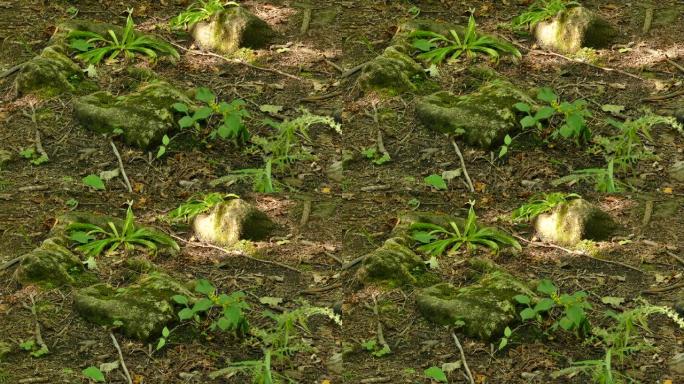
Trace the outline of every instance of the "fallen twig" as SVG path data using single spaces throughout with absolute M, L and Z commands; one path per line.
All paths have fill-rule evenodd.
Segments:
M 126 377 L 128 384 L 132 384 L 133 382 L 131 377 L 124 360 L 123 356 L 122 351 L 113 333 L 113 332 L 110 331 L 110 336 L 116 349 L 117 350 L 122 369 Z
M 383 348 L 383 350 L 390 351 L 390 348 L 386 341 L 384 337 L 383 329 L 378 308 L 377 300 L 376 296 L 372 296 L 374 306 L 373 307 L 373 311 L 376 318 L 377 324 L 376 331 L 376 335 L 378 342 Z
M 0 271 L 2 271 L 11 267 L 16 264 L 20 263 L 25 257 L 27 255 L 24 255 L 17 257 L 6 262 L 1 265 L 0 266 Z
M 363 379 L 358 383 L 363 384 L 368 384 L 385 383 L 389 382 L 393 379 L 390 377 L 376 377 L 372 378 L 369 378 Z
M 116 157 L 117 158 L 119 167 L 129 193 L 133 193 L 132 187 L 125 171 L 122 159 L 113 140 L 110 140 L 110 143 Z
M 31 186 L 26 186 L 18 188 L 17 191 L 22 192 L 23 192 L 44 191 L 49 189 L 49 185 L 35 185 Z
M 171 234 L 172 237 L 182 241 L 189 245 L 194 246 L 206 248 L 210 248 L 222 251 L 228 255 L 234 256 L 238 256 L 259 262 L 269 264 L 276 265 L 281 267 L 298 273 L 303 273 L 297 269 L 286 264 L 280 263 L 275 261 L 256 258 L 246 254 L 246 253 L 239 251 L 235 251 L 231 252 L 221 247 L 206 243 L 191 242 L 175 235 Z M 226 264 L 223 263 L 218 265 L 219 268 Z
M 21 70 L 26 63 L 22 63 L 12 67 L 5 71 L 0 74 L 0 79 L 3 79 Z
M 552 248 L 558 249 L 563 251 L 569 254 L 582 256 L 598 261 L 606 263 L 618 265 L 644 274 L 644 271 L 636 267 L 618 261 L 601 259 L 590 255 L 584 251 L 574 250 L 568 249 L 554 244 L 550 244 L 530 241 L 519 235 L 513 233 L 513 236 L 531 245 L 539 247 Z
M 36 126 L 35 131 L 35 143 L 36 151 L 41 155 L 41 159 L 45 159 L 45 162 L 49 160 L 47 153 L 44 149 L 42 144 L 40 132 L 38 128 Z
M 670 286 L 659 288 L 653 288 L 646 290 L 642 291 L 642 293 L 647 294 L 657 294 L 674 290 L 684 287 L 684 282 L 674 284 Z
M 666 254 L 671 257 L 677 260 L 680 264 L 684 265 L 684 258 L 681 258 L 683 257 L 677 255 L 672 252 L 668 251 L 666 251 Z
M 311 200 L 304 200 L 303 205 L 302 214 L 299 225 L 301 228 L 305 227 L 308 222 L 310 216 L 311 208 L 312 203 Z
M 324 62 L 331 66 L 341 73 L 344 73 L 344 69 L 342 68 L 338 65 L 331 61 L 327 59 L 324 59 Z
M 35 303 L 33 295 L 30 295 L 29 297 L 31 301 L 31 305 L 30 309 L 33 316 L 35 325 L 34 326 L 34 337 L 37 345 L 40 346 L 40 351 L 44 351 L 44 353 L 49 353 L 49 348 L 43 340 L 39 321 L 35 307 Z
M 344 270 L 342 271 L 349 269 L 365 260 L 365 258 L 369 255 L 363 255 L 342 265 L 341 270 Z
M 303 35 L 307 33 L 309 28 L 310 23 L 312 14 L 312 10 L 310 7 L 306 7 L 303 11 L 303 17 L 302 24 L 300 30 L 300 34 Z
M 184 47 L 175 43 L 171 42 L 171 44 L 189 53 L 202 56 L 206 56 L 218 58 L 230 63 L 239 64 L 246 66 L 250 68 L 273 73 L 278 74 L 282 76 L 301 81 L 304 81 L 305 79 L 273 68 L 256 66 L 245 61 L 236 59 L 232 59 L 210 52 L 205 52 L 196 50 L 192 50 Z
M 373 186 L 368 186 L 360 188 L 361 191 L 364 192 L 370 192 L 381 191 L 391 189 L 391 185 L 371 185 Z
M 652 102 L 665 100 L 677 97 L 683 95 L 684 95 L 684 89 L 680 89 L 671 93 L 663 95 L 657 95 L 651 96 L 644 98 L 641 99 L 641 101 L 645 101 Z
M 653 18 L 654 10 L 653 4 L 649 4 L 646 9 L 644 23 L 642 29 L 642 34 L 647 34 L 650 30 L 652 23 Z
M 455 333 L 455 332 L 452 331 L 452 336 L 458 349 L 459 349 L 461 360 L 463 364 L 464 369 L 467 375 L 470 384 L 475 384 L 475 382 L 471 372 L 467 363 L 463 349 L 458 338 Z
M 460 150 L 454 138 L 452 138 L 452 144 L 459 158 L 462 170 L 468 186 L 470 192 L 474 194 L 475 190 L 474 187 L 467 171 L 464 159 Z
M 21 379 L 16 383 L 21 384 L 30 384 L 41 383 L 45 383 L 50 381 L 50 379 L 46 377 L 32 377 L 34 378 L 29 378 Z
M 357 72 L 363 69 L 368 63 L 369 62 L 365 62 L 363 63 L 358 65 L 348 70 L 341 75 L 341 78 L 344 79 L 351 76 Z
M 673 66 L 683 73 L 684 73 L 684 67 L 679 64 L 668 58 L 666 61 Z
M 530 49 L 518 43 L 513 43 L 517 46 L 525 50 L 529 53 L 537 54 L 549 56 L 553 56 L 561 58 L 571 62 L 583 64 L 588 66 L 608 72 L 614 72 L 622 74 L 639 80 L 644 81 L 644 79 L 638 76 L 628 72 L 619 69 L 607 67 L 603 67 L 586 61 L 571 58 L 558 53 L 553 52 L 534 49 Z

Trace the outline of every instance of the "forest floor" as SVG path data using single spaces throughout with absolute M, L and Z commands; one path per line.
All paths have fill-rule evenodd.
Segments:
M 180 256 L 153 260 L 163 271 L 182 279 L 207 278 L 222 292 L 245 290 L 255 314 L 269 308 L 257 298 L 276 296 L 287 309 L 304 300 L 316 306 L 341 308 L 343 326 L 312 317 L 308 339 L 315 349 L 278 369 L 300 383 L 429 383 L 422 373 L 426 368 L 462 360 L 449 329 L 429 323 L 415 310 L 413 290 L 360 287 L 352 269 L 343 271 L 340 266 L 379 247 L 389 236 L 399 212 L 415 209 L 463 215 L 473 199 L 480 222 L 498 226 L 530 239 L 533 231 L 502 219 L 536 193 L 557 190 L 550 183 L 572 170 L 601 165 L 602 158 L 570 142 L 551 145 L 519 144 L 503 162 L 484 150 L 461 147 L 476 193 L 456 178 L 446 191 L 436 191 L 422 183 L 425 176 L 461 167 L 449 139 L 422 127 L 415 117 L 413 94 L 387 98 L 361 94 L 352 77 L 342 78 L 338 68 L 348 70 L 381 54 L 400 23 L 411 18 L 410 7 L 418 6 L 422 17 L 465 24 L 471 7 L 475 9 L 479 30 L 503 35 L 528 48 L 533 42 L 496 28 L 526 8 L 515 1 L 314 1 L 309 31 L 301 35 L 302 3 L 276 0 L 240 2 L 280 33 L 270 48 L 256 51 L 259 65 L 298 76 L 300 80 L 211 57 L 183 52 L 177 65 L 161 63 L 153 68 L 159 77 L 183 89 L 210 87 L 223 99 L 244 98 L 253 110 L 249 130 L 261 131 L 259 105 L 283 105 L 282 115 L 294 117 L 303 106 L 315 114 L 334 116 L 342 122 L 342 136 L 329 129 L 311 129 L 315 161 L 297 164 L 285 180 L 294 188 L 273 194 L 252 193 L 249 183 L 213 188 L 208 183 L 232 170 L 253 167 L 260 159 L 221 141 L 172 148 L 161 160 L 119 142 L 118 146 L 135 193 L 128 193 L 124 184 L 113 178 L 106 191 L 93 191 L 79 182 L 84 176 L 118 167 L 108 140 L 82 128 L 73 118 L 69 95 L 43 100 L 28 96 L 14 99 L 11 76 L 0 80 L 0 148 L 17 152 L 33 145 L 37 127 L 50 161 L 39 166 L 18 158 L 0 171 L 0 264 L 33 250 L 47 237 L 56 217 L 75 208 L 122 217 L 130 200 L 139 222 L 155 225 L 186 239 L 189 234 L 173 230 L 157 219 L 194 194 L 218 190 L 239 195 L 267 213 L 279 226 L 279 233 L 257 245 L 265 258 L 294 268 L 227 256 L 220 250 L 183 244 Z M 521 253 L 492 256 L 508 272 L 522 279 L 552 279 L 563 292 L 587 291 L 594 306 L 588 316 L 600 325 L 606 310 L 630 308 L 641 295 L 652 304 L 672 306 L 682 288 L 646 296 L 641 293 L 653 287 L 669 287 L 684 281 L 683 265 L 670 255 L 682 252 L 684 186 L 668 178 L 667 167 L 684 157 L 684 139 L 675 130 L 657 127 L 649 145 L 660 159 L 639 165 L 637 189 L 619 194 L 597 193 L 589 183 L 560 187 L 562 191 L 578 193 L 610 214 L 623 228 L 622 236 L 599 244 L 602 259 L 628 264 L 631 268 L 554 248 L 524 244 Z M 606 129 L 600 105 L 624 105 L 626 115 L 637 117 L 644 106 L 665 114 L 676 107 L 677 98 L 648 103 L 646 97 L 682 89 L 684 73 L 667 60 L 684 64 L 684 6 L 676 0 L 657 1 L 651 33 L 642 34 L 645 7 L 613 1 L 590 0 L 582 2 L 620 29 L 614 48 L 596 51 L 601 65 L 637 75 L 640 79 L 551 55 L 524 52 L 518 64 L 503 59 L 494 69 L 522 88 L 550 86 L 564 99 L 586 99 L 595 112 L 589 123 L 597 134 Z M 90 324 L 74 313 L 70 292 L 18 286 L 10 268 L 0 272 L 0 339 L 15 346 L 34 337 L 37 321 L 50 354 L 37 358 L 17 349 L 0 362 L 0 383 L 83 383 L 82 369 L 119 359 L 107 329 Z M 1 71 L 31 59 L 47 44 L 55 24 L 70 17 L 69 7 L 77 7 L 79 18 L 123 24 L 130 5 L 139 28 L 151 31 L 184 9 L 179 5 L 160 6 L 158 1 L 68 1 L 0 0 Z M 475 383 L 590 382 L 584 375 L 551 379 L 550 374 L 576 361 L 603 358 L 603 349 L 568 332 L 555 332 L 549 337 L 515 343 L 497 352 L 498 340 L 487 342 L 460 337 Z M 134 383 L 245 383 L 244 375 L 212 380 L 206 376 L 231 362 L 258 358 L 260 351 L 228 335 L 206 333 L 182 337 L 156 352 L 153 345 L 117 336 Z M 684 349 L 684 332 L 663 316 L 653 316 L 643 337 L 656 347 L 615 365 L 620 371 L 643 383 L 683 382 L 668 367 L 668 360 Z M 441 259 L 437 275 L 459 287 L 468 281 L 467 254 Z M 98 277 L 116 286 L 128 280 L 121 255 L 99 260 Z M 125 92 L 133 82 L 119 64 L 101 72 L 98 85 L 114 93 Z M 467 89 L 467 76 L 462 67 L 446 65 L 437 80 L 443 88 L 458 94 Z M 376 143 L 379 129 L 392 161 L 375 165 L 360 153 Z M 379 321 L 392 353 L 377 358 L 359 345 L 376 337 Z M 340 181 L 329 178 L 325 170 L 347 152 L 354 154 Z M 356 350 L 335 367 L 337 356 L 351 346 Z M 118 370 L 107 376 L 110 383 L 126 383 Z M 189 43 L 163 30 L 158 33 L 186 47 Z M 466 382 L 460 369 L 449 375 L 450 382 Z M 616 307 L 601 302 L 604 297 L 624 298 Z M 673 10 L 679 13 L 672 23 L 658 17 Z

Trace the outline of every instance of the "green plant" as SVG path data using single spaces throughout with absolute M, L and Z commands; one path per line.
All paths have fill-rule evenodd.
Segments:
M 529 221 L 541 214 L 549 211 L 558 205 L 562 204 L 573 199 L 581 198 L 580 195 L 573 193 L 567 194 L 559 192 L 552 193 L 546 193 L 539 198 L 532 200 L 516 209 L 511 215 L 512 219 L 519 222 L 524 221 Z
M 424 178 L 424 181 L 426 185 L 434 188 L 437 190 L 445 190 L 448 188 L 446 182 L 443 178 L 443 177 L 437 174 L 433 174 Z
M 567 294 L 560 294 L 558 289 L 551 280 L 545 280 L 540 281 L 537 287 L 538 292 L 547 296 L 533 303 L 533 299 L 529 296 L 525 295 L 517 295 L 513 298 L 519 303 L 528 306 L 520 312 L 521 320 L 535 320 L 541 323 L 541 315 L 547 313 L 551 313 L 557 308 L 561 311 L 560 318 L 554 322 L 550 329 L 554 331 L 559 327 L 567 331 L 573 331 L 578 335 L 582 336 L 587 334 L 589 330 L 589 323 L 585 311 L 592 308 L 591 304 L 586 301 L 587 293 L 583 291 L 576 292 L 571 295 Z
M 97 175 L 92 174 L 87 176 L 82 179 L 82 183 L 87 186 L 96 190 L 105 190 L 105 185 L 103 180 Z
M 375 339 L 370 339 L 361 343 L 361 347 L 365 350 L 371 353 L 374 357 L 382 357 L 387 355 L 391 353 L 390 347 L 386 344 L 381 347 Z
M 543 87 L 537 92 L 537 99 L 546 104 L 533 111 L 533 106 L 527 103 L 520 102 L 513 105 L 518 111 L 528 114 L 519 121 L 523 129 L 534 128 L 541 132 L 543 128 L 543 121 L 555 126 L 554 120 L 557 120 L 560 126 L 551 132 L 551 137 L 554 138 L 562 137 L 566 139 L 575 139 L 578 143 L 588 141 L 591 137 L 591 132 L 586 123 L 586 118 L 592 116 L 591 112 L 587 109 L 587 103 L 584 99 L 579 99 L 572 102 L 560 101 L 559 97 L 551 88 Z
M 363 156 L 370 160 L 373 164 L 378 165 L 382 165 L 392 160 L 388 153 L 381 154 L 375 147 L 369 147 L 362 150 L 361 152 Z
M 168 146 L 169 146 L 170 142 L 170 138 L 165 134 L 162 138 L 162 143 L 159 147 L 156 157 L 157 159 L 160 158 L 166 154 Z
M 527 29 L 532 29 L 539 23 L 554 17 L 561 12 L 562 12 L 569 8 L 580 5 L 579 2 L 566 0 L 537 0 L 529 6 L 527 10 L 521 14 L 517 16 L 511 21 L 511 25 L 514 30 Z
M 448 381 L 445 373 L 441 368 L 434 366 L 428 368 L 424 371 L 424 375 L 425 377 L 438 382 L 444 383 L 448 383 Z
M 87 378 L 96 382 L 105 382 L 105 378 L 103 373 L 98 368 L 94 366 L 92 366 L 85 368 L 82 372 L 83 376 Z
M 41 357 L 49 353 L 49 351 L 45 345 L 39 346 L 33 339 L 29 339 L 24 341 L 19 344 L 20 349 L 30 353 L 31 356 L 37 358 Z
M 208 88 L 202 87 L 197 89 L 195 96 L 196 101 L 203 103 L 199 106 L 191 106 L 184 103 L 176 103 L 172 106 L 176 111 L 185 115 L 178 121 L 180 129 L 194 127 L 196 134 L 200 129 L 200 123 L 205 122 L 211 126 L 211 120 L 214 115 L 220 115 L 220 120 L 215 128 L 210 131 L 209 136 L 212 139 L 220 138 L 226 140 L 231 140 L 238 144 L 243 144 L 248 140 L 250 136 L 243 119 L 250 116 L 249 112 L 245 107 L 245 101 L 240 99 L 235 99 L 229 103 L 224 101 L 218 101 L 216 95 Z
M 186 29 L 191 27 L 197 23 L 208 19 L 215 14 L 224 10 L 229 6 L 239 6 L 239 4 L 233 1 L 217 0 L 202 0 L 193 2 L 186 10 L 170 20 L 170 26 L 174 29 Z
M 200 321 L 200 315 L 205 314 L 211 317 L 212 310 L 216 308 L 220 314 L 213 319 L 209 327 L 212 331 L 218 329 L 232 332 L 239 336 L 244 336 L 247 332 L 249 328 L 249 324 L 243 312 L 251 307 L 244 301 L 245 293 L 237 290 L 229 295 L 223 293 L 217 294 L 216 289 L 207 279 L 199 279 L 196 284 L 195 291 L 205 296 L 191 304 L 191 299 L 184 295 L 174 295 L 172 298 L 175 303 L 186 306 L 178 312 L 179 320 L 193 320 L 198 324 Z
M 70 47 L 79 52 L 76 57 L 92 64 L 99 64 L 106 56 L 110 60 L 114 60 L 122 53 L 126 58 L 132 59 L 136 53 L 144 55 L 154 60 L 158 57 L 158 54 L 169 55 L 175 58 L 179 58 L 179 54 L 170 44 L 145 35 L 137 35 L 134 30 L 135 24 L 129 11 L 126 24 L 120 37 L 112 30 L 107 30 L 107 36 L 88 31 L 73 31 L 68 36 Z
M 162 329 L 162 334 L 158 341 L 156 348 L 157 351 L 161 349 L 166 345 L 171 332 L 170 331 L 166 326 Z
M 285 172 L 293 162 L 312 158 L 312 154 L 300 144 L 300 137 L 310 143 L 309 131 L 310 127 L 317 124 L 326 125 L 334 129 L 337 133 L 342 134 L 341 125 L 331 117 L 311 114 L 308 110 L 302 109 L 299 117 L 278 123 L 267 119 L 265 123 L 276 130 L 274 134 L 268 137 L 253 136 L 251 140 L 255 145 L 251 150 L 260 152 L 264 160 L 264 167 L 242 169 L 231 172 L 227 175 L 216 180 L 211 184 L 215 185 L 228 181 L 252 180 L 253 190 L 257 192 L 270 193 L 278 191 L 278 183 L 275 179 L 274 172 Z
M 555 180 L 550 183 L 554 186 L 558 186 L 567 183 L 571 184 L 580 181 L 588 181 L 594 184 L 597 191 L 605 193 L 612 193 L 622 191 L 624 183 L 622 183 L 615 178 L 614 171 L 614 163 L 612 159 L 608 161 L 608 162 L 605 168 L 592 168 L 577 170 L 568 175 Z
M 445 59 L 455 60 L 465 53 L 466 58 L 473 59 L 479 52 L 489 56 L 494 60 L 498 60 L 501 53 L 510 54 L 517 58 L 521 57 L 520 51 L 509 43 L 491 36 L 481 35 L 477 34 L 475 19 L 471 13 L 468 25 L 462 37 L 454 30 L 449 30 L 449 36 L 444 35 L 430 31 L 417 30 L 411 33 L 409 38 L 412 38 L 412 46 L 420 51 L 416 58 L 436 64 L 442 63 Z
M 250 360 L 233 363 L 227 367 L 209 374 L 209 378 L 216 379 L 222 376 L 228 376 L 240 373 L 248 373 L 251 377 L 251 384 L 278 384 L 283 382 L 292 383 L 297 383 L 297 381 L 291 379 L 286 376 L 272 370 L 271 353 L 272 355 L 271 349 L 264 349 L 264 355 L 262 359 L 256 360 Z
M 448 250 L 450 254 L 458 251 L 464 244 L 469 251 L 476 249 L 478 245 L 482 245 L 494 251 L 498 251 L 501 246 L 511 246 L 520 251 L 521 245 L 511 236 L 493 227 L 480 227 L 477 223 L 477 217 L 473 209 L 474 203 L 471 202 L 467 219 L 465 221 L 463 228 L 461 228 L 453 221 L 449 223 L 449 228 L 429 223 L 415 223 L 411 225 L 411 238 L 421 244 L 417 249 L 430 255 L 436 257 L 443 254 Z
M 233 194 L 211 193 L 202 196 L 193 196 L 173 210 L 167 214 L 167 218 L 174 222 L 187 222 L 198 215 L 207 211 L 213 207 L 229 199 L 236 199 L 240 196 Z
M 22 158 L 29 160 L 31 164 L 36 165 L 40 165 L 48 162 L 49 158 L 45 154 L 39 155 L 32 146 L 23 150 L 19 153 Z
M 82 252 L 89 257 L 95 257 L 106 250 L 111 253 L 121 246 L 126 250 L 132 250 L 137 245 L 156 251 L 159 245 L 169 246 L 176 250 L 180 249 L 177 243 L 167 235 L 157 231 L 142 227 L 137 227 L 134 222 L 134 217 L 130 204 L 121 227 L 117 227 L 112 221 L 107 222 L 108 229 L 89 223 L 73 223 L 68 226 L 69 235 L 69 239 L 79 244 L 76 249 Z

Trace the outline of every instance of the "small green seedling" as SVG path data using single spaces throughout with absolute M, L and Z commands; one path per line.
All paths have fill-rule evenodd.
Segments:
M 591 137 L 591 132 L 586 123 L 586 118 L 592 116 L 591 112 L 587 109 L 587 101 L 580 99 L 576 100 L 571 103 L 566 101 L 560 101 L 558 96 L 551 88 L 543 87 L 538 92 L 537 99 L 546 104 L 535 110 L 532 105 L 522 102 L 517 103 L 513 105 L 518 111 L 528 114 L 519 121 L 523 129 L 534 128 L 539 132 L 543 131 L 543 122 L 552 123 L 555 116 L 559 116 L 561 125 L 550 134 L 552 138 L 561 137 L 567 139 L 574 139 L 579 143 L 588 141 Z
M 528 306 L 520 312 L 520 316 L 523 321 L 530 320 L 534 320 L 541 323 L 541 314 L 550 313 L 557 308 L 561 311 L 561 317 L 550 327 L 553 332 L 559 327 L 567 331 L 573 331 L 579 336 L 583 336 L 587 335 L 590 329 L 588 320 L 586 316 L 585 310 L 592 308 L 591 304 L 586 301 L 588 294 L 583 291 L 576 292 L 571 295 L 567 294 L 560 294 L 558 289 L 551 280 L 541 280 L 537 287 L 538 292 L 547 296 L 535 302 L 534 303 L 532 298 L 526 295 L 517 295 L 513 298 L 519 303 Z
M 186 223 L 198 215 L 208 211 L 215 206 L 229 199 L 238 199 L 240 196 L 233 194 L 211 193 L 203 196 L 193 196 L 185 202 L 181 204 L 175 209 L 167 214 L 167 217 L 173 222 L 182 222 Z
M 195 96 L 196 101 L 201 102 L 200 106 L 191 106 L 184 103 L 175 103 L 172 107 L 178 112 L 185 115 L 178 121 L 180 129 L 194 128 L 195 132 L 199 132 L 200 124 L 204 122 L 211 125 L 212 116 L 221 116 L 217 126 L 210 131 L 209 136 L 212 139 L 220 138 L 226 140 L 231 140 L 238 144 L 244 144 L 250 137 L 249 133 L 244 123 L 244 119 L 250 116 L 249 111 L 245 108 L 246 102 L 240 99 L 235 99 L 229 103 L 224 101 L 218 101 L 215 93 L 208 88 L 202 87 L 197 89 Z
M 424 181 L 426 185 L 431 187 L 437 190 L 446 190 L 448 187 L 446 182 L 441 175 L 433 174 L 426 177 L 425 177 Z
M 375 147 L 369 147 L 361 151 L 363 156 L 370 160 L 373 164 L 378 165 L 382 165 L 392 160 L 388 153 L 381 154 Z
M 370 339 L 361 343 L 362 348 L 367 351 L 371 353 L 374 357 L 382 357 L 390 354 L 391 350 L 387 344 L 381 347 L 378 344 L 375 339 Z
M 440 383 L 448 383 L 448 381 L 445 373 L 441 368 L 434 366 L 428 368 L 424 371 L 424 375 L 425 377 Z
M 569 8 L 581 5 L 577 1 L 563 0 L 537 0 L 529 6 L 527 10 L 512 20 L 511 25 L 514 30 L 532 29 L 539 23 L 552 18 Z
M 90 257 L 96 257 L 106 250 L 109 253 L 113 252 L 122 246 L 125 250 L 130 251 L 134 249 L 136 245 L 141 246 L 153 251 L 157 250 L 159 245 L 168 246 L 176 250 L 180 249 L 177 243 L 171 238 L 165 234 L 146 228 L 136 226 L 134 222 L 134 217 L 130 204 L 127 211 L 125 220 L 120 228 L 111 221 L 107 223 L 108 228 L 104 228 L 90 223 L 73 223 L 68 226 L 69 239 L 79 245 L 75 248 Z
M 511 236 L 495 228 L 489 227 L 481 227 L 476 223 L 477 217 L 473 209 L 474 203 L 471 202 L 467 219 L 465 221 L 463 228 L 461 228 L 454 222 L 450 222 L 448 228 L 429 223 L 415 223 L 411 225 L 411 238 L 421 245 L 416 249 L 431 256 L 437 257 L 447 252 L 451 254 L 456 253 L 464 244 L 469 252 L 480 246 L 484 246 L 496 252 L 503 246 L 511 246 L 520 251 L 521 245 Z
M 19 153 L 21 157 L 30 161 L 30 163 L 37 166 L 48 162 L 49 160 L 48 156 L 44 154 L 39 156 L 33 147 L 30 147 L 23 150 Z
M 92 366 L 85 368 L 82 372 L 83 376 L 93 381 L 98 382 L 105 382 L 105 378 L 103 373 L 100 370 L 100 369 L 94 366 Z
M 511 216 L 512 219 L 517 222 L 527 222 L 533 219 L 543 213 L 550 211 L 555 207 L 571 200 L 581 198 L 580 195 L 573 193 L 567 194 L 559 192 L 552 193 L 544 194 L 541 197 L 530 201 L 524 204 L 514 211 Z
M 211 322 L 210 329 L 213 331 L 217 329 L 224 331 L 232 332 L 239 336 L 244 336 L 247 332 L 249 328 L 249 324 L 243 312 L 251 307 L 244 301 L 245 293 L 240 291 L 233 292 L 229 295 L 225 294 L 217 294 L 216 289 L 207 279 L 199 279 L 196 285 L 195 291 L 205 296 L 191 304 L 190 298 L 183 295 L 175 295 L 171 298 L 178 304 L 185 306 L 178 314 L 180 321 L 193 320 L 198 324 L 200 321 L 200 315 L 205 314 L 210 315 L 213 309 L 219 310 L 219 315 Z
M 83 184 L 95 190 L 105 190 L 105 186 L 104 182 L 98 175 L 92 174 L 87 176 L 82 179 Z
M 194 2 L 185 10 L 171 20 L 169 25 L 174 29 L 187 29 L 202 21 L 206 20 L 230 6 L 239 6 L 239 4 L 233 1 L 217 0 L 200 0 Z
M 88 31 L 73 31 L 68 36 L 70 48 L 79 52 L 76 57 L 92 64 L 99 64 L 106 56 L 110 61 L 116 59 L 119 55 L 123 54 L 126 59 L 133 59 L 137 53 L 148 57 L 155 61 L 159 55 L 168 55 L 177 59 L 180 57 L 177 51 L 169 44 L 160 40 L 147 36 L 137 35 L 134 29 L 135 25 L 132 18 L 131 12 L 129 12 L 126 23 L 121 35 L 117 35 L 113 30 L 108 30 L 106 35 L 101 35 L 97 33 Z
M 482 36 L 477 33 L 475 19 L 471 13 L 468 25 L 463 36 L 461 36 L 454 30 L 450 30 L 448 36 L 430 31 L 425 31 L 421 30 L 412 32 L 409 37 L 412 38 L 412 46 L 421 52 L 416 57 L 431 63 L 438 64 L 448 59 L 453 61 L 464 55 L 469 59 L 473 58 L 479 53 L 487 55 L 495 61 L 499 59 L 501 53 L 509 54 L 517 58 L 521 57 L 520 51 L 511 44 L 502 40 L 489 36 Z

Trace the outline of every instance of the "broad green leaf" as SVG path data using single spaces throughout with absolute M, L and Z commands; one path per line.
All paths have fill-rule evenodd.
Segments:
M 520 317 L 521 315 L 522 320 L 527 320 L 535 318 L 537 314 L 533 309 L 529 308 L 526 308 L 520 312 Z
M 187 104 L 183 103 L 174 103 L 172 106 L 173 109 L 179 112 L 186 113 L 190 112 L 189 111 L 189 107 Z
M 433 187 L 438 190 L 445 190 L 447 189 L 447 185 L 443 178 L 439 175 L 435 174 L 431 174 L 433 175 L 427 176 L 424 180 L 426 184 L 427 185 Z
M 90 366 L 82 371 L 82 374 L 86 377 L 96 382 L 104 382 L 105 380 L 104 374 L 96 367 L 92 366 Z
M 504 331 L 504 336 L 508 338 L 511 337 L 512 333 L 512 330 L 508 327 L 506 327 Z
M 522 304 L 530 304 L 531 302 L 531 300 L 529 296 L 525 295 L 517 295 L 512 298 L 515 300 L 519 303 Z
M 195 111 L 192 117 L 193 120 L 197 121 L 201 120 L 204 120 L 210 117 L 213 113 L 213 109 L 210 107 L 201 107 Z
M 192 309 L 188 308 L 185 308 L 180 311 L 179 311 L 178 315 L 180 320 L 186 320 L 190 319 L 194 317 L 195 313 Z
M 547 279 L 545 279 L 541 281 L 537 287 L 537 291 L 549 295 L 549 296 L 556 293 L 557 292 L 557 288 L 553 283 L 553 282 Z
M 105 186 L 104 183 L 100 177 L 96 175 L 92 174 L 87 176 L 82 179 L 83 184 L 97 190 L 105 190 Z
M 625 302 L 625 298 L 619 297 L 606 296 L 601 298 L 602 303 L 607 304 L 614 307 L 617 307 L 621 305 Z
M 161 338 L 159 338 L 158 343 L 156 347 L 156 349 L 157 351 L 164 347 L 166 343 L 166 339 L 163 337 Z
M 271 306 L 275 306 L 281 304 L 283 301 L 283 299 L 279 297 L 275 297 L 265 296 L 259 299 L 259 303 Z
M 193 306 L 192 309 L 193 313 L 204 312 L 208 310 L 213 307 L 213 301 L 207 298 L 206 298 L 198 300 Z
M 85 244 L 89 242 L 94 239 L 94 237 L 86 232 L 80 231 L 76 231 L 70 233 L 69 239 L 73 241 L 77 242 L 81 244 Z
M 561 318 L 558 323 L 563 329 L 568 331 L 574 328 L 574 322 L 571 320 L 566 316 L 562 318 Z
M 156 157 L 157 159 L 162 157 L 166 152 L 166 147 L 162 145 L 162 146 L 159 147 L 158 150 Z
M 195 289 L 196 292 L 201 293 L 207 295 L 212 294 L 215 292 L 215 288 L 208 280 L 204 279 L 199 279 L 197 282 Z
M 572 322 L 578 326 L 581 324 L 585 317 L 585 316 L 584 312 L 580 306 L 577 305 L 566 308 L 565 313 L 565 314 Z
M 544 87 L 539 90 L 537 97 L 538 99 L 545 102 L 550 103 L 556 102 L 558 97 L 552 89 L 547 87 Z
M 537 303 L 534 308 L 535 312 L 545 312 L 549 310 L 555 306 L 555 301 L 549 298 L 544 298 Z
M 504 138 L 504 144 L 509 145 L 511 145 L 512 141 L 512 137 L 511 139 L 510 135 L 506 135 Z
M 521 102 L 517 102 L 519 103 L 514 104 L 514 109 L 515 107 L 518 111 L 525 112 L 529 113 L 531 111 L 531 107 L 529 104 Z
M 183 295 L 174 295 L 173 297 L 172 295 L 172 300 L 179 304 L 186 305 L 190 302 L 189 301 L 187 297 Z
M 601 106 L 602 111 L 612 113 L 620 113 L 625 110 L 625 106 L 620 105 L 606 104 Z
M 537 124 L 537 120 L 534 117 L 530 116 L 524 116 L 520 121 L 522 128 L 526 128 L 533 127 Z
M 504 337 L 505 338 L 502 338 L 498 347 L 498 350 L 501 350 L 507 346 L 508 342 L 508 338 Z
M 553 116 L 556 112 L 554 108 L 547 106 L 546 106 L 539 109 L 534 116 L 537 121 L 541 120 L 545 120 L 548 119 Z
M 428 232 L 419 231 L 421 232 L 415 232 L 411 235 L 412 239 L 413 239 L 421 243 L 425 244 L 429 243 L 435 239 L 435 238 L 436 237 Z
M 165 338 L 169 337 L 170 333 L 169 329 L 166 327 L 164 327 L 162 331 L 162 336 Z
M 71 41 L 69 46 L 74 49 L 81 52 L 85 52 L 89 50 L 94 46 L 86 40 L 82 39 L 75 39 Z
M 498 158 L 501 158 L 505 156 L 508 152 L 508 147 L 509 146 L 505 145 L 500 148 L 500 151 L 498 155 Z
M 424 371 L 424 373 L 425 377 L 434 380 L 438 382 L 447 383 L 447 379 L 446 375 L 441 368 L 434 366 L 432 366 Z
M 170 140 L 168 136 L 166 135 L 164 135 L 162 139 L 162 143 L 164 146 L 168 146 L 170 142 Z
M 195 124 L 195 120 L 190 116 L 183 116 L 178 122 L 180 128 L 186 128 L 191 127 Z
M 428 40 L 426 39 L 417 39 L 413 41 L 412 46 L 417 49 L 424 52 L 430 51 L 434 46 L 435 45 Z
M 195 96 L 196 100 L 201 101 L 207 103 L 213 103 L 216 98 L 216 96 L 210 89 L 203 87 L 199 88 L 198 88 Z

